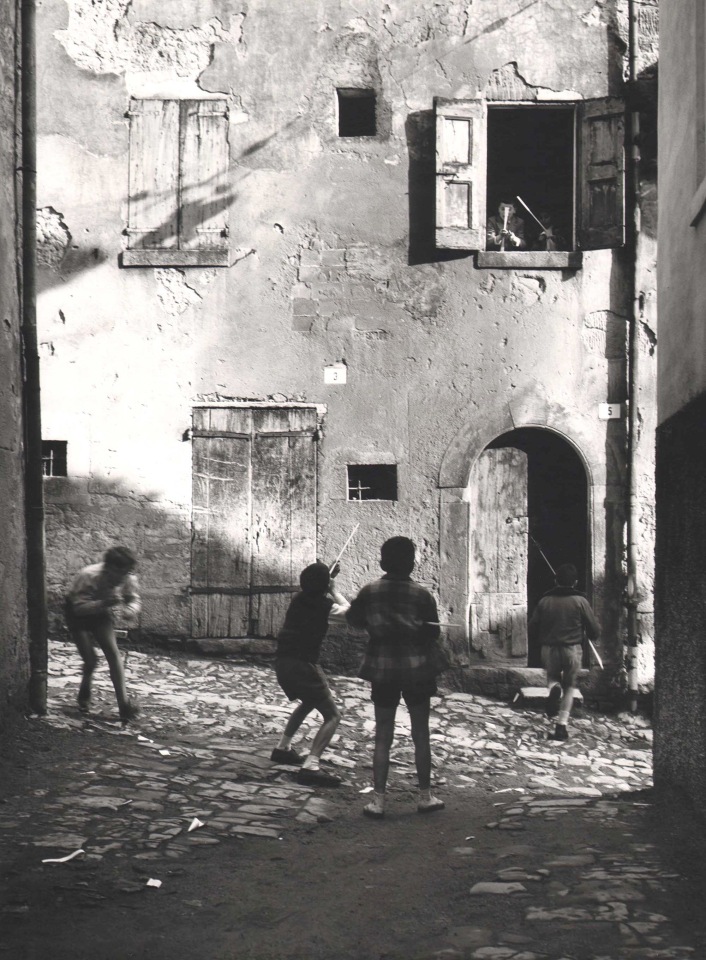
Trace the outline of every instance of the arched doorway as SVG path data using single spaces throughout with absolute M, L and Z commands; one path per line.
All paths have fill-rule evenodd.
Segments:
M 554 585 L 552 569 L 567 561 L 575 564 L 579 572 L 579 586 L 590 593 L 589 486 L 584 464 L 571 444 L 556 432 L 538 427 L 521 427 L 502 434 L 486 446 L 472 468 L 469 486 L 470 515 L 469 544 L 469 634 L 471 655 L 474 660 L 501 665 L 540 666 L 540 651 L 528 645 L 527 618 L 543 593 Z

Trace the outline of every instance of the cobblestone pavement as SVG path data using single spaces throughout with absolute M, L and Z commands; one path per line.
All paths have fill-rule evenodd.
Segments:
M 80 674 L 78 658 L 70 645 L 55 643 L 51 648 L 48 717 L 30 720 L 94 739 L 96 762 L 68 770 L 63 792 L 31 791 L 29 797 L 12 797 L 0 810 L 0 855 L 4 860 L 15 844 L 33 844 L 40 859 L 61 858 L 80 850 L 87 861 L 126 857 L 143 861 L 188 858 L 192 850 L 248 835 L 276 839 L 296 824 L 332 821 L 342 814 L 336 791 L 299 786 L 292 778 L 293 768 L 274 765 L 268 757 L 292 708 L 277 686 L 272 667 L 130 651 L 127 666 L 129 690 L 143 706 L 142 716 L 125 730 L 118 721 L 112 689 L 104 664 L 96 674 L 92 715 L 86 720 L 77 713 L 75 700 Z M 639 792 L 651 787 L 651 728 L 641 716 L 610 717 L 581 711 L 572 724 L 570 741 L 560 744 L 545 740 L 551 725 L 537 709 L 500 703 L 478 696 L 451 692 L 432 702 L 432 736 L 437 786 L 442 795 L 479 791 L 495 796 L 495 817 L 481 827 L 502 839 L 494 869 L 470 887 L 470 896 L 492 903 L 512 899 L 523 922 L 542 930 L 543 941 L 561 943 L 561 932 L 583 923 L 589 936 L 596 924 L 612 927 L 618 952 L 568 954 L 532 952 L 522 934 L 480 935 L 476 927 L 458 927 L 437 957 L 506 960 L 589 957 L 599 960 L 700 958 L 694 947 L 683 942 L 669 917 L 652 906 L 678 875 L 663 868 L 652 845 L 627 834 L 622 855 L 606 854 L 596 845 L 550 855 L 523 839 L 537 822 L 583 821 L 620 828 L 626 809 L 641 805 Z M 370 790 L 373 714 L 366 685 L 355 678 L 334 677 L 330 683 L 345 714 L 329 753 L 331 767 L 362 795 Z M 396 789 L 411 788 L 415 781 L 412 745 L 406 711 L 401 708 L 392 762 Z M 450 853 L 459 863 L 474 854 L 470 837 Z M 120 890 L 142 885 L 137 880 L 121 880 Z M 0 903 L 0 918 L 19 907 Z M 112 737 L 120 738 L 120 751 L 110 749 Z M 313 720 L 303 731 L 305 739 L 316 724 Z

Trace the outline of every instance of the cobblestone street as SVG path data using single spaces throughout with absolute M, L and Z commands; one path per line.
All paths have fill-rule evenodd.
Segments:
M 38 923 L 36 886 L 48 885 L 61 902 L 104 909 L 139 899 L 141 912 L 150 911 L 174 881 L 232 849 L 258 841 L 251 867 L 256 877 L 258 856 L 265 870 L 278 846 L 300 850 L 379 845 L 379 857 L 402 836 L 423 838 L 416 855 L 426 874 L 445 873 L 446 909 L 436 912 L 422 934 L 413 924 L 423 922 L 424 907 L 410 887 L 396 924 L 380 934 L 373 954 L 351 935 L 346 948 L 330 954 L 314 935 L 279 951 L 241 929 L 238 953 L 201 953 L 201 957 L 325 957 L 412 956 L 509 960 L 605 960 L 700 957 L 697 928 L 678 911 L 681 887 L 693 888 L 693 881 L 664 861 L 664 853 L 647 833 L 651 819 L 651 729 L 642 716 L 609 717 L 580 710 L 566 745 L 545 740 L 550 724 L 536 706 L 502 703 L 467 694 L 449 693 L 433 701 L 432 726 L 436 788 L 448 808 L 432 818 L 418 818 L 414 808 L 415 767 L 406 711 L 401 707 L 392 761 L 389 811 L 383 823 L 371 824 L 360 815 L 371 781 L 373 713 L 363 681 L 335 676 L 331 686 L 345 713 L 328 760 L 345 784 L 331 791 L 297 785 L 292 768 L 273 765 L 269 757 L 291 708 L 268 667 L 131 650 L 128 659 L 129 687 L 144 709 L 138 721 L 124 730 L 118 721 L 106 666 L 97 671 L 92 715 L 84 720 L 75 707 L 80 663 L 71 646 L 51 645 L 49 716 L 24 722 L 89 748 L 57 770 L 41 770 L 41 755 L 26 766 L 26 783 L 7 793 L 0 809 L 0 847 L 4 864 L 0 918 L 8 937 L 0 949 L 21 958 L 61 957 L 56 934 Z M 184 897 L 182 910 L 208 908 L 207 897 Z M 140 956 L 107 948 L 92 951 L 98 958 Z M 163 956 L 182 957 L 177 936 Z M 432 858 L 423 863 L 425 844 L 436 844 Z M 269 887 L 264 898 L 285 896 Z M 229 896 L 238 899 L 236 876 Z

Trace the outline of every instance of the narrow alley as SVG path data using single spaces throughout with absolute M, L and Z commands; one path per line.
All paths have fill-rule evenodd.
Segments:
M 432 703 L 435 783 L 447 809 L 425 818 L 416 813 L 414 765 L 406 711 L 401 708 L 390 785 L 391 804 L 384 820 L 373 824 L 360 814 L 371 780 L 373 713 L 363 681 L 335 676 L 331 685 L 345 715 L 329 757 L 344 784 L 330 791 L 297 785 L 291 768 L 274 765 L 268 758 L 289 710 L 270 666 L 130 650 L 128 660 L 129 686 L 142 703 L 143 717 L 125 730 L 118 721 L 106 667 L 97 672 L 94 712 L 85 720 L 74 706 L 80 663 L 72 647 L 57 642 L 51 647 L 49 715 L 25 720 L 2 758 L 10 776 L 0 789 L 0 892 L 1 954 L 22 960 L 181 958 L 257 960 L 411 958 L 522 960 L 679 960 L 704 956 L 706 929 L 699 915 L 703 888 L 695 840 L 681 842 L 678 824 L 667 823 L 653 806 L 651 787 L 651 728 L 642 716 L 606 716 L 579 708 L 568 744 L 546 741 L 549 724 L 537 703 L 506 704 L 470 694 L 448 693 Z

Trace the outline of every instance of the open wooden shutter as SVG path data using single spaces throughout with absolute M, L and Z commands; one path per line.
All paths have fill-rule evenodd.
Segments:
M 517 663 L 518 657 L 526 667 L 527 649 L 527 567 L 528 561 L 527 454 L 517 449 L 508 447 L 484 451 L 473 468 L 470 527 L 471 557 L 470 597 L 471 601 L 471 649 L 490 663 Z
M 181 215 L 180 244 L 182 249 L 210 250 L 228 249 L 227 229 L 228 211 L 231 199 L 229 187 L 228 114 L 226 101 L 220 100 L 198 101 L 185 101 L 181 107 L 180 149 L 181 153 L 180 197 Z
M 582 102 L 579 106 L 580 130 L 578 174 L 580 183 L 580 200 L 578 246 L 585 250 L 621 247 L 625 241 L 625 217 L 624 180 L 625 170 L 624 147 L 625 125 L 625 103 L 621 98 L 609 97 Z
M 169 249 L 178 247 L 179 111 L 179 102 L 171 100 L 130 100 L 130 112 L 128 227 L 128 249 Z
M 485 248 L 486 220 L 486 103 L 480 100 L 452 100 L 435 98 L 436 122 L 436 246 L 440 248 L 477 250 Z

